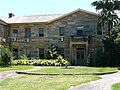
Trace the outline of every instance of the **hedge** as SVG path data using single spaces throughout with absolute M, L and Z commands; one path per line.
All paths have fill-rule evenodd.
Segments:
M 19 59 L 21 60 L 12 60 L 11 64 L 14 65 L 29 65 L 42 66 L 67 66 L 65 65 L 69 66 L 70 64 L 71 63 L 66 60 L 64 59 L 59 60 L 57 59 L 53 60 L 49 60 L 45 59 L 44 60 L 40 59 L 36 60 L 37 59 L 31 60 L 25 60 Z

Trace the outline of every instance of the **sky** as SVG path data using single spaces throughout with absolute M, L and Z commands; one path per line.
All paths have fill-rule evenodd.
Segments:
M 68 13 L 75 10 L 79 8 L 82 9 L 93 12 L 95 12 L 95 7 L 91 6 L 91 4 L 93 1 L 97 1 L 95 0 L 0 0 L 0 18 L 7 17 L 8 17 L 8 13 L 12 13 L 16 15 L 14 16 L 22 16 L 33 15 L 48 14 L 61 14 Z

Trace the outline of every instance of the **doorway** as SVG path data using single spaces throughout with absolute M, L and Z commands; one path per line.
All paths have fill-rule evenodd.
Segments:
M 76 53 L 76 64 L 79 65 L 85 65 L 85 58 L 84 60 L 85 56 L 85 53 L 84 48 L 77 48 Z

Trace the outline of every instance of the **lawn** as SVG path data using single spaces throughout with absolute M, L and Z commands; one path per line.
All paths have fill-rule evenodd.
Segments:
M 101 68 L 103 67 L 99 68 L 87 67 L 81 67 L 79 66 L 73 67 L 72 66 L 67 69 L 63 67 L 58 67 L 46 68 L 35 70 L 34 72 L 42 74 L 89 74 L 97 72 L 108 72 L 113 71 L 118 69 L 116 68 Z
M 61 75 L 65 73 L 68 74 L 83 74 L 87 73 L 96 72 L 110 71 L 117 70 L 116 68 L 99 68 L 83 67 L 71 67 L 70 69 L 66 69 L 62 67 L 51 67 L 49 68 L 45 68 L 33 71 L 39 73 L 54 73 L 52 74 L 57 73 L 61 74 L 59 75 L 23 75 L 19 77 L 11 77 L 5 80 L 0 83 L 0 90 L 65 90 L 73 86 L 79 85 L 80 84 L 85 83 L 96 80 L 101 79 L 98 76 L 94 75 Z
M 18 66 L 14 66 L 4 67 L 0 67 L 0 72 L 13 70 L 26 70 L 34 68 L 34 66 L 30 66 L 22 65 L 23 66 L 19 65 Z
M 112 85 L 112 90 L 120 90 L 120 83 L 115 83 L 117 84 Z

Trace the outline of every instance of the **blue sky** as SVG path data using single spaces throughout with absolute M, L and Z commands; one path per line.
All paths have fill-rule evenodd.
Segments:
M 0 0 L 0 17 L 7 17 L 8 13 L 13 13 L 17 16 L 33 15 L 46 14 L 57 14 L 70 12 L 79 8 L 90 11 L 95 12 L 95 7 L 92 7 L 91 4 L 93 1 L 97 1 L 95 0 Z

